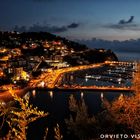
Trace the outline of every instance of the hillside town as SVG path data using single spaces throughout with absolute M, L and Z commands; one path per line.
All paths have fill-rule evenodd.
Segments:
M 39 76 L 42 72 L 47 71 L 51 69 L 58 69 L 66 67 L 82 65 L 88 65 L 94 63 L 103 62 L 107 60 L 117 60 L 117 58 L 115 54 L 110 50 L 98 49 L 90 49 L 84 45 L 81 45 L 72 41 L 67 40 L 63 38 L 47 33 L 39 32 L 41 33 L 29 33 L 7 32 L 0 32 L 0 82 L 1 90 L 5 90 L 9 86 L 6 86 L 11 84 L 22 87 L 26 86 L 27 83 L 34 77 Z

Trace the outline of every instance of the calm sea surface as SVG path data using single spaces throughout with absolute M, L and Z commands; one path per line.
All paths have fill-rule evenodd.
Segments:
M 129 52 L 115 52 L 115 53 L 117 56 L 120 62 L 121 61 L 140 61 L 140 52 L 131 52 L 133 53 Z

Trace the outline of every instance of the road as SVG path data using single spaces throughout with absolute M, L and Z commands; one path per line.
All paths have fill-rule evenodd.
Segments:
M 132 63 L 126 62 L 112 62 L 108 61 L 104 63 L 102 63 L 87 65 L 78 66 L 65 68 L 53 70 L 49 70 L 48 72 L 44 72 L 39 76 L 35 79 L 32 79 L 28 84 L 28 86 L 22 89 L 16 89 L 11 91 L 17 94 L 17 95 L 22 96 L 30 89 L 32 89 L 38 87 L 44 88 L 53 89 L 55 88 L 56 84 L 62 75 L 68 72 L 76 71 L 81 70 L 93 68 L 97 68 L 105 65 L 106 64 L 112 65 L 113 64 L 121 64 L 128 65 Z M 105 90 L 120 90 L 124 91 L 129 90 L 134 90 L 131 88 L 132 89 L 125 87 L 120 88 L 114 87 L 97 87 L 93 86 L 89 87 L 82 87 L 76 86 L 78 87 L 69 87 L 69 89 L 89 89 L 98 90 L 98 89 Z M 11 90 L 5 89 L 8 91 L 1 92 L 0 95 L 0 100 L 8 101 L 12 99 L 12 97 L 10 91 Z M 67 87 L 61 87 L 61 89 L 68 89 Z M 7 88 L 8 88 L 7 84 L 5 87 L 7 86 Z M 139 81 L 138 79 L 137 81 Z
M 131 65 L 134 63 L 124 62 L 118 62 L 112 61 L 114 62 L 106 61 L 105 63 L 101 63 L 89 65 L 85 65 L 72 67 L 64 68 L 63 69 L 51 70 L 49 72 L 43 73 L 37 78 L 30 81 L 29 86 L 34 88 L 36 87 L 43 88 L 54 89 L 56 86 L 57 88 L 56 84 L 62 75 L 68 72 L 76 71 L 81 70 L 92 68 L 96 68 L 106 65 L 104 64 L 113 65 L 111 64 L 116 65 Z M 107 86 L 103 87 L 102 85 L 102 87 L 98 86 L 74 86 L 73 84 L 73 87 L 60 87 L 57 89 L 74 89 L 72 90 L 76 89 L 99 90 L 103 90 L 118 91 L 116 90 L 121 91 L 133 91 L 133 89 L 129 87 L 113 87 Z
M 102 91 L 121 91 L 125 92 L 125 91 L 129 92 L 130 91 L 134 91 L 134 89 L 130 87 L 108 87 L 104 86 L 106 87 L 102 86 L 103 87 L 95 86 L 76 86 L 72 87 L 59 87 L 56 89 L 61 90 L 87 90 Z
M 86 65 L 71 67 L 59 69 L 54 70 L 50 70 L 50 71 L 45 73 L 45 72 L 40 75 L 40 76 L 35 79 L 31 80 L 29 84 L 30 87 L 45 87 L 51 89 L 53 89 L 55 86 L 57 82 L 61 76 L 62 74 L 73 71 L 82 70 L 91 68 L 95 68 L 100 67 L 104 65 L 104 63 L 97 63 L 99 64 Z

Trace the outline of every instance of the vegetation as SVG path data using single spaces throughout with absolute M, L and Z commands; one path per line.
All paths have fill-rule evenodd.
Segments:
M 138 65 L 138 71 L 135 76 L 138 77 L 135 82 L 134 85 L 134 89 L 135 87 L 136 94 L 132 96 L 124 96 L 122 93 L 115 101 L 111 102 L 111 103 L 104 98 L 102 96 L 102 103 L 103 111 L 98 114 L 94 116 L 89 115 L 87 106 L 86 105 L 83 98 L 78 102 L 72 94 L 69 99 L 70 118 L 65 120 L 65 122 L 67 126 L 68 134 L 70 134 L 74 135 L 77 139 L 78 140 L 96 140 L 100 139 L 100 135 L 103 134 L 140 134 L 140 122 L 139 124 L 140 116 L 140 102 L 139 85 L 138 78 L 140 78 L 140 68 Z M 0 108 L 0 137 L 6 140 L 27 140 L 26 136 L 28 127 L 29 124 L 38 119 L 48 116 L 48 113 L 44 113 L 43 111 L 39 111 L 38 108 L 33 108 L 33 106 L 29 104 L 29 95 L 28 97 L 27 95 L 25 99 L 22 99 L 16 95 L 12 94 L 16 102 L 16 106 L 13 103 L 3 104 L 1 101 Z M 60 131 L 60 128 L 58 124 L 57 125 L 54 129 L 54 134 L 55 134 L 54 138 L 57 140 L 61 140 L 64 139 Z M 47 139 L 48 129 L 47 127 L 46 129 L 44 139 L 45 140 Z M 8 131 L 4 133 L 4 131 L 5 127 L 10 131 Z M 134 138 L 129 138 L 130 140 L 132 139 L 134 140 Z M 113 140 L 113 138 L 109 139 Z
M 12 95 L 14 99 L 14 103 L 13 101 L 6 104 L 3 104 L 5 103 L 1 101 L 0 104 L 0 139 L 7 140 L 26 140 L 27 138 L 27 133 L 29 124 L 43 117 L 47 117 L 48 113 L 43 112 L 45 111 L 39 111 L 37 107 L 34 108 L 33 105 L 30 105 L 29 100 L 29 95 L 25 96 L 24 100 L 11 92 Z M 55 128 L 54 126 L 54 136 L 55 140 L 62 140 L 63 138 L 60 131 L 59 124 L 57 124 Z M 45 140 L 47 139 L 48 129 L 49 128 L 46 128 L 45 133 L 43 140 Z M 3 131 L 5 130 L 5 127 L 7 131 Z
M 62 140 L 63 139 L 63 135 L 62 137 L 60 130 L 58 123 L 57 125 L 54 129 L 55 135 L 55 139 L 58 140 Z
M 65 120 L 66 123 L 68 127 L 68 133 L 72 133 L 76 135 L 77 136 L 79 140 L 95 140 L 100 139 L 100 135 L 103 134 L 129 134 L 127 135 L 134 134 L 139 134 L 140 132 L 140 126 L 139 122 L 140 116 L 140 103 L 139 105 L 140 99 L 140 95 L 136 95 L 131 97 L 120 95 L 120 97 L 116 100 L 114 102 L 110 103 L 105 99 L 103 99 L 103 104 L 102 104 L 104 109 L 102 112 L 95 116 L 89 116 L 88 113 L 87 108 L 83 99 L 82 98 L 81 102 L 77 102 L 73 96 L 70 97 L 70 105 L 69 107 L 73 115 L 71 115 L 70 119 Z M 133 138 L 128 138 L 131 139 Z
M 118 100 L 114 101 L 110 106 L 106 106 L 108 110 L 108 111 L 112 117 L 118 124 L 122 124 L 126 126 L 129 130 L 134 131 L 135 134 L 139 134 L 140 132 L 140 125 L 139 121 L 140 117 L 140 95 L 136 95 L 131 97 L 128 97 L 121 95 Z
M 73 96 L 70 97 L 69 102 L 69 108 L 74 115 L 71 115 L 70 119 L 65 121 L 68 127 L 68 130 L 78 136 L 79 140 L 100 139 L 100 135 L 103 134 L 128 134 L 130 137 L 131 133 L 136 135 L 140 134 L 140 122 L 139 124 L 140 116 L 140 96 L 139 92 L 140 86 L 139 82 L 140 76 L 140 65 L 137 66 L 138 72 L 134 75 L 136 76 L 133 86 L 134 89 L 136 94 L 132 96 L 125 96 L 122 94 L 114 101 L 110 103 L 109 101 L 104 98 L 100 98 L 102 99 L 102 103 L 103 111 L 99 113 L 99 114 L 95 116 L 89 117 L 88 113 L 87 108 L 83 99 L 82 98 L 80 102 L 77 102 Z M 129 139 L 136 139 L 138 138 L 133 138 L 129 137 Z
M 110 50 L 98 49 L 87 49 L 87 50 L 82 52 L 81 54 L 81 52 L 77 52 L 73 54 L 69 55 L 67 55 L 64 57 L 64 61 L 66 61 L 73 66 L 75 65 L 84 64 L 90 64 L 102 62 L 109 60 L 110 61 L 118 61 L 118 59 L 116 55 Z
M 29 95 L 28 97 L 27 95 L 25 99 L 23 99 L 14 94 L 12 94 L 12 95 L 19 105 L 21 107 L 16 107 L 10 104 L 6 105 L 5 104 L 1 104 L 0 109 L 0 116 L 2 117 L 3 121 L 2 120 L 1 130 L 2 130 L 4 122 L 8 124 L 9 129 L 8 133 L 5 138 L 7 140 L 26 140 L 26 130 L 28 129 L 28 125 L 32 122 L 40 118 L 45 117 L 49 114 L 47 113 L 42 112 L 44 111 L 39 111 L 37 107 L 35 108 L 33 108 L 33 106 L 29 104 Z
M 140 116 L 140 85 L 139 81 L 140 77 L 140 66 L 138 63 L 137 69 L 137 73 L 136 71 L 134 81 L 133 83 L 133 87 L 135 91 L 135 95 L 130 97 L 121 95 L 119 98 L 110 104 L 108 102 L 108 105 L 106 105 L 105 104 L 106 108 L 112 117 L 118 124 L 122 124 L 127 126 L 127 128 L 132 130 L 136 134 L 140 134 L 140 122 L 139 124 Z
M 71 112 L 71 114 L 70 119 L 66 119 L 65 121 L 67 126 L 68 133 L 76 136 L 77 140 L 97 140 L 99 139 L 101 134 L 115 134 L 117 133 L 122 134 L 120 133 L 127 134 L 139 134 L 140 132 L 140 126 L 139 122 L 140 114 L 140 104 L 139 106 L 140 99 L 140 95 L 136 94 L 135 96 L 129 97 L 121 95 L 118 99 L 111 103 L 109 103 L 106 99 L 102 99 L 102 104 L 104 109 L 102 112 L 95 116 L 91 116 L 88 114 L 88 110 L 87 106 L 86 106 L 83 98 L 79 102 L 75 99 L 73 95 L 70 96 L 69 103 L 69 108 Z M 15 95 L 13 95 L 15 100 L 18 102 L 20 107 L 15 107 L 15 104 L 11 103 L 9 103 L 6 105 L 1 103 L 0 107 L 1 125 L 0 130 L 1 128 L 1 138 L 5 139 L 6 140 L 14 140 L 12 139 L 19 140 L 26 140 L 28 125 L 32 122 L 43 117 L 49 116 L 48 115 L 48 114 L 38 110 L 37 108 L 33 108 L 33 106 L 29 104 L 29 98 L 27 95 L 26 99 L 22 99 Z M 57 123 L 57 125 L 54 129 L 54 134 L 55 134 L 54 138 L 57 140 L 61 140 L 64 138 L 63 137 L 60 131 L 59 125 Z M 10 130 L 2 134 L 2 130 L 3 131 L 5 126 Z M 44 139 L 45 140 L 47 139 L 48 129 L 47 127 L 46 129 Z
M 68 129 L 69 133 L 73 133 L 77 136 L 78 136 L 79 139 L 82 140 L 90 138 L 93 133 L 95 133 L 96 130 L 97 132 L 96 125 L 97 123 L 94 116 L 90 117 L 89 117 L 87 112 L 87 108 L 83 99 L 82 100 L 82 101 L 77 103 L 77 102 L 72 94 L 70 97 L 69 103 L 69 107 L 71 111 L 72 115 L 71 114 L 69 121 L 67 118 L 65 121 L 68 127 Z

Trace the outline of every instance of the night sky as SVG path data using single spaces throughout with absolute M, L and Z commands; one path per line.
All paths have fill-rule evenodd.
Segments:
M 46 31 L 71 39 L 86 39 L 99 38 L 109 40 L 118 40 L 135 39 L 140 38 L 140 0 L 1 0 L 0 7 L 0 30 L 4 31 L 8 30 L 27 31 Z

